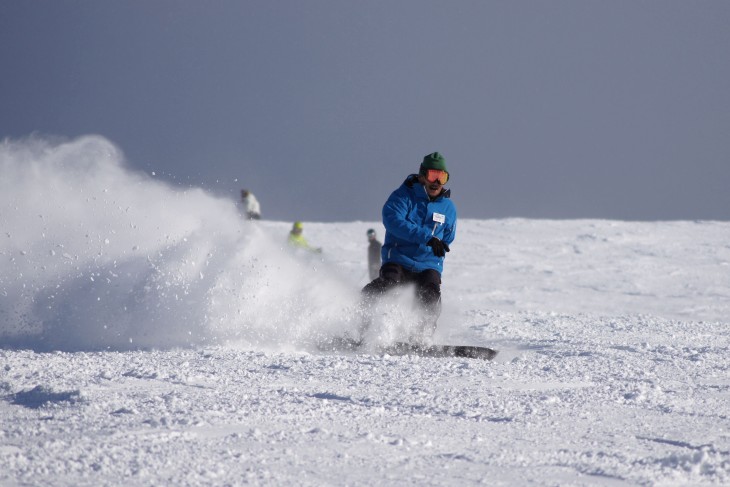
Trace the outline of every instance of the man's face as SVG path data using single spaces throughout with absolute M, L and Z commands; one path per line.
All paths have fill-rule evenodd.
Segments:
M 427 181 L 423 175 L 418 175 L 419 182 L 424 185 L 428 195 L 433 198 L 439 195 L 443 189 L 443 185 L 437 180 L 431 182 Z

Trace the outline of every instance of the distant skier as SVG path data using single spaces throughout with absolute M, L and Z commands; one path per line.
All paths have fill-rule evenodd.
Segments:
M 309 244 L 303 235 L 303 226 L 302 222 L 298 221 L 293 223 L 293 225 L 288 237 L 288 244 L 292 247 L 296 249 L 302 249 L 313 252 L 317 253 L 321 253 L 323 249 L 313 247 L 309 245 Z
M 245 189 L 241 191 L 241 199 L 246 217 L 250 220 L 258 220 L 261 218 L 261 214 L 260 205 L 256 197 L 248 190 Z
M 385 292 L 398 285 L 413 283 L 416 287 L 416 294 L 424 313 L 422 321 L 418 324 L 417 339 L 430 338 L 436 327 L 441 308 L 441 295 L 440 288 L 444 257 L 455 237 L 457 216 L 456 209 L 450 198 L 450 190 L 443 188 L 450 178 L 444 157 L 437 152 L 424 156 L 418 174 L 410 174 L 401 186 L 390 195 L 381 212 L 386 232 L 381 254 L 383 263 L 378 276 L 362 289 L 364 318 L 360 332 L 360 341 L 371 323 L 373 305 Z
M 381 265 L 381 254 L 382 244 L 377 239 L 375 230 L 371 228 L 367 230 L 366 234 L 369 242 L 368 251 L 368 267 L 370 280 L 373 280 L 379 277 L 379 273 Z

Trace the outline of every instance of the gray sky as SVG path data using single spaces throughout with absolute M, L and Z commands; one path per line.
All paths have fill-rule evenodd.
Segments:
M 104 135 L 120 147 L 131 165 L 184 187 L 199 186 L 236 199 L 240 188 L 250 188 L 260 199 L 265 219 L 331 221 L 378 220 L 385 199 L 429 152 L 442 151 L 450 168 L 452 195 L 462 218 L 497 218 L 730 219 L 730 1 L 713 1 L 545 1 L 307 1 L 135 1 L 3 0 L 0 4 L 0 137 Z

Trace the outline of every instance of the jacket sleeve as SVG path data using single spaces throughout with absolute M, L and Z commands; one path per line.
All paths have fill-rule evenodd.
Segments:
M 444 232 L 442 241 L 449 245 L 454 241 L 456 232 L 456 216 L 454 216 L 452 224 L 447 227 Z
M 398 239 L 418 244 L 424 244 L 431 238 L 431 234 L 430 230 L 408 219 L 408 215 L 410 207 L 408 196 L 404 190 L 400 189 L 393 192 L 385 204 L 382 211 L 383 221 L 385 227 L 387 231 L 392 233 Z
M 454 241 L 456 233 L 457 219 L 457 214 L 456 209 L 454 204 L 449 200 L 446 204 L 448 205 L 448 209 L 446 210 L 447 216 L 447 225 L 444 229 L 442 237 L 442 241 L 450 245 Z

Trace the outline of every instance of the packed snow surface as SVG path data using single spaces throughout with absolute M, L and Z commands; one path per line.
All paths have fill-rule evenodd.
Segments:
M 501 350 L 495 361 L 382 355 L 374 346 L 357 353 L 319 351 L 317 342 L 355 330 L 358 291 L 366 282 L 366 230 L 372 227 L 383 237 L 376 207 L 372 222 L 304 223 L 304 235 L 322 254 L 293 253 L 284 244 L 291 222 L 245 222 L 234 202 L 197 189 L 179 190 L 125 167 L 120 150 L 102 137 L 84 137 L 70 142 L 4 141 L 0 150 L 0 485 L 476 485 L 721 485 L 730 483 L 730 222 L 662 222 L 494 220 L 461 220 L 443 272 L 443 310 L 434 342 L 488 346 Z M 374 343 L 403 338 L 412 322 L 408 292 L 396 297 L 371 332 Z M 458 207 L 458 179 L 453 180 L 454 199 Z

